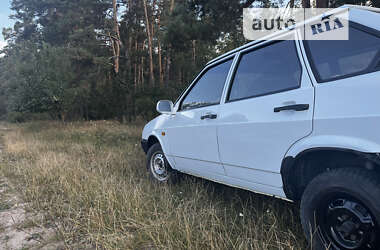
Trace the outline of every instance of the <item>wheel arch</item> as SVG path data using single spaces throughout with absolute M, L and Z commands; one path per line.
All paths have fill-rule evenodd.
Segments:
M 158 136 L 152 135 L 150 135 L 147 140 L 147 149 L 149 150 L 154 144 L 159 143 L 162 147 L 162 144 L 157 137 Z
M 356 152 L 380 153 L 380 144 L 376 142 L 363 138 L 341 135 L 317 135 L 313 134 L 309 136 L 302 139 L 291 146 L 287 152 L 285 157 L 291 156 L 295 158 L 302 153 L 308 150 L 328 148 L 331 148 L 339 150 L 358 151 Z
M 165 156 L 171 167 L 171 168 L 175 169 L 174 159 L 171 157 L 166 145 L 160 136 L 159 136 L 154 132 L 147 137 L 147 152 L 154 144 L 159 143 L 165 155 Z
M 287 156 L 283 159 L 281 167 L 281 174 L 283 182 L 283 189 L 288 199 L 295 201 L 299 201 L 308 183 L 318 175 L 331 169 L 342 168 L 363 168 L 369 171 L 375 171 L 380 172 L 380 153 L 369 153 L 347 148 L 329 147 L 315 147 L 313 148 L 306 149 L 294 156 L 290 155 Z

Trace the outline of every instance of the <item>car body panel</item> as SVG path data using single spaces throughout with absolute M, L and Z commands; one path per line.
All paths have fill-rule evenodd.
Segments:
M 170 156 L 170 149 L 167 138 L 161 134 L 164 132 L 164 129 L 167 125 L 170 120 L 171 115 L 168 115 L 164 114 L 166 115 L 161 115 L 157 117 L 145 125 L 145 126 L 142 133 L 142 139 L 148 141 L 150 137 L 154 137 L 158 140 L 165 155 L 170 165 L 171 165 L 174 169 L 176 165 L 173 157 Z
M 202 116 L 208 113 L 212 113 L 218 115 L 219 105 L 215 105 L 213 106 L 177 112 L 170 120 L 165 128 L 166 136 L 169 142 L 170 154 L 175 160 L 176 164 L 176 169 L 181 170 L 185 170 L 199 174 L 208 172 L 220 174 L 225 174 L 223 166 L 220 164 L 217 137 L 216 128 L 217 124 L 217 120 L 201 119 Z
M 314 75 L 309 61 L 307 57 L 303 43 L 299 42 L 306 68 L 315 88 L 315 107 L 313 121 L 313 133 L 298 142 L 291 147 L 285 156 L 295 157 L 306 150 L 314 148 L 329 148 L 346 149 L 366 153 L 380 153 L 380 133 L 372 133 L 380 127 L 380 100 L 379 96 L 380 80 L 380 72 L 378 71 L 323 83 L 318 83 Z M 374 19 L 379 20 L 380 13 L 371 12 L 361 9 L 352 9 L 350 12 L 350 20 L 380 30 L 380 21 L 375 22 Z
M 286 155 L 294 157 L 305 150 L 312 148 L 325 147 L 349 149 L 367 153 L 376 153 L 380 152 L 380 133 L 372 133 L 380 128 L 380 100 L 379 96 L 380 72 L 375 72 L 322 84 L 317 84 L 315 88 L 316 94 L 316 102 L 314 118 L 314 129 L 312 134 L 308 137 L 300 141 L 291 148 Z
M 281 163 L 284 156 L 292 144 L 309 135 L 312 131 L 312 120 L 314 104 L 314 89 L 305 69 L 302 73 L 301 87 L 297 89 L 275 94 L 228 103 L 222 104 L 220 108 L 220 116 L 218 130 L 219 149 L 220 153 L 221 161 L 225 168 L 228 176 L 255 183 L 281 188 L 282 186 L 282 181 L 280 173 Z M 273 112 L 275 107 L 301 103 L 310 105 L 309 110 L 300 112 L 292 111 L 286 111 L 277 113 Z
M 290 201 L 286 196 L 282 187 L 276 187 L 264 184 L 251 182 L 252 181 L 248 181 L 224 175 L 219 175 L 212 173 L 208 174 L 207 176 L 198 174 L 193 172 L 189 172 L 183 171 L 183 173 L 185 173 L 198 177 L 229 186 L 238 188 L 261 194 L 268 195 L 268 194 L 275 197 Z

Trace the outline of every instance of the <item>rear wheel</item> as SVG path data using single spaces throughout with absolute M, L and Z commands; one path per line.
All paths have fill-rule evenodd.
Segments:
M 379 240 L 380 230 L 379 226 L 380 216 L 380 182 L 378 177 L 372 173 L 361 169 L 336 169 L 317 176 L 307 187 L 303 195 L 301 203 L 301 220 L 305 233 L 313 248 L 322 250 L 329 249 L 352 250 L 374 250 L 380 248 Z
M 176 182 L 177 178 L 177 172 L 171 168 L 159 143 L 155 143 L 148 151 L 147 156 L 147 168 L 150 173 L 150 176 L 156 181 L 160 183 Z

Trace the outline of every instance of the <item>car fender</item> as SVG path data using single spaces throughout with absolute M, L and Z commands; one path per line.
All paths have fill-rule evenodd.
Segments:
M 168 142 L 163 134 L 166 121 L 167 121 L 167 116 L 169 115 L 160 115 L 148 123 L 144 128 L 142 134 L 142 139 L 147 140 L 152 137 L 156 138 L 160 144 L 163 151 L 171 167 L 175 169 L 175 163 L 174 159 L 170 155 L 170 148 L 168 144 Z
M 301 153 L 307 150 L 321 148 L 331 148 L 349 150 L 366 153 L 380 153 L 380 146 L 378 143 L 364 139 L 355 137 L 344 136 L 334 135 L 321 135 L 317 136 L 310 136 L 302 139 L 294 144 L 288 151 L 284 157 L 291 157 L 295 158 Z
M 284 191 L 288 199 L 293 200 L 299 200 L 302 193 L 299 193 L 299 187 L 305 184 L 301 184 L 307 182 L 310 176 L 304 174 L 303 166 L 307 167 L 310 165 L 298 165 L 299 160 L 310 153 L 330 151 L 345 153 L 348 158 L 354 156 L 354 159 L 361 158 L 366 164 L 369 163 L 368 167 L 374 167 L 373 163 L 380 166 L 380 159 L 379 155 L 380 149 L 380 145 L 372 141 L 361 138 L 337 135 L 338 136 L 328 135 L 311 136 L 312 135 L 297 142 L 289 149 L 284 158 L 281 165 L 281 173 Z

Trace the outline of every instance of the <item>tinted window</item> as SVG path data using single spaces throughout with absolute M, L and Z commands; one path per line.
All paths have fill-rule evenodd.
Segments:
M 197 108 L 210 105 L 219 104 L 228 73 L 233 60 L 228 60 L 206 71 L 197 82 L 184 99 L 181 106 L 181 110 L 184 110 L 193 108 Z
M 366 32 L 350 27 L 349 34 L 349 40 L 345 41 L 305 41 L 306 48 L 310 57 L 314 71 L 319 82 L 320 81 L 327 81 L 360 74 L 366 72 L 375 70 L 380 58 L 380 38 Z
M 301 78 L 301 68 L 297 54 L 294 41 L 282 41 L 260 49 L 252 51 L 243 55 L 241 59 L 235 75 L 229 98 L 230 101 L 259 96 L 287 90 L 297 88 L 299 87 Z

